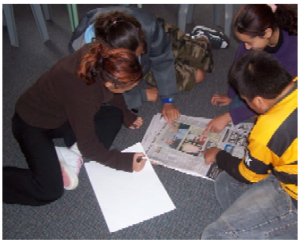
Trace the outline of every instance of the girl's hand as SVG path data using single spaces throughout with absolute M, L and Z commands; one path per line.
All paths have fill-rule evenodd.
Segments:
M 170 127 L 172 127 L 172 122 L 177 119 L 180 115 L 180 113 L 177 107 L 175 107 L 175 105 L 171 103 L 164 103 L 162 109 L 162 114 L 164 118 L 169 124 Z
M 231 99 L 226 95 L 224 95 L 214 94 L 211 99 L 211 103 L 214 105 L 221 106 L 225 106 L 230 104 L 232 100 L 233 99 Z
M 133 157 L 133 171 L 137 172 L 141 171 L 144 167 L 147 160 L 148 159 L 143 159 L 140 158 L 144 157 L 145 157 L 145 154 L 141 153 L 135 153 Z M 139 163 L 138 161 L 139 157 L 140 159 L 141 159 L 140 161 Z
M 142 126 L 143 122 L 143 119 L 141 117 L 137 117 L 137 118 L 129 128 L 132 129 L 138 129 Z

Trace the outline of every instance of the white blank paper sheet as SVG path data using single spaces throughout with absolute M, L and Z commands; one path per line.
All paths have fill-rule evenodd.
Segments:
M 176 208 L 154 170 L 148 159 L 142 171 L 130 173 L 113 169 L 102 165 L 93 161 L 84 164 L 94 191 L 110 232 L 114 232 L 127 227 L 141 222 L 170 211 Z M 141 143 L 138 143 L 122 152 L 142 152 L 145 154 Z

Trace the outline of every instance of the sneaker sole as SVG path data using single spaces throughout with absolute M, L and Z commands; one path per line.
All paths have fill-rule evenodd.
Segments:
M 224 49 L 228 47 L 229 45 L 229 39 L 223 32 L 215 30 L 216 29 L 212 29 L 204 26 L 199 25 L 194 27 L 191 33 L 193 33 L 198 29 L 202 30 L 203 33 L 203 31 L 207 31 L 212 35 L 214 35 L 215 32 L 216 34 L 215 36 L 220 38 L 224 41 L 221 41 L 227 43 L 225 44 L 227 45 L 223 46 L 223 42 L 220 47 L 216 47 L 213 49 L 222 49 L 220 48 Z M 194 39 L 198 38 L 195 34 L 191 34 Z
M 203 29 L 201 30 L 207 31 L 211 33 L 213 36 L 213 33 L 218 33 L 221 35 L 215 35 L 218 36 L 228 43 L 229 41 L 228 37 L 221 31 L 219 31 L 203 26 L 195 26 L 191 33 L 192 33 L 198 28 Z
M 218 32 L 222 34 L 223 36 L 223 32 L 215 30 L 216 29 L 212 29 L 204 26 L 196 26 L 194 27 L 192 33 L 195 29 L 199 28 L 213 33 L 213 32 L 218 33 Z
M 64 157 L 63 156 L 59 150 L 55 150 L 57 151 L 58 158 L 60 162 L 61 167 L 63 167 L 64 171 L 69 175 L 70 179 L 70 185 L 66 187 L 66 186 L 63 187 L 67 190 L 73 190 L 78 186 L 79 182 L 78 177 L 69 167 L 64 161 Z

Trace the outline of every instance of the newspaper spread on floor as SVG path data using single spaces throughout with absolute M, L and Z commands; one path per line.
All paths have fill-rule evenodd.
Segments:
M 169 126 L 160 113 L 158 113 L 153 117 L 149 126 L 143 138 L 142 143 L 144 150 L 151 161 L 165 166 L 191 175 L 203 177 L 213 181 L 221 171 L 216 164 L 210 165 L 205 165 L 203 154 L 200 153 L 210 147 L 218 147 L 232 154 L 233 156 L 241 158 L 243 157 L 249 133 L 253 127 L 253 123 L 243 123 L 236 125 L 230 124 L 220 133 L 214 133 L 208 132 L 203 136 L 202 134 L 206 127 L 206 125 L 211 119 L 199 117 L 193 117 L 182 115 L 174 122 L 172 127 Z

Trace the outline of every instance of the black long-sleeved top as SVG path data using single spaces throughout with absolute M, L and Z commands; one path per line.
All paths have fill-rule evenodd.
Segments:
M 79 79 L 76 73 L 79 66 L 82 55 L 86 53 L 92 45 L 88 44 L 77 51 L 66 57 L 61 60 L 39 78 L 18 100 L 16 106 L 16 111 L 25 122 L 32 126 L 48 129 L 52 129 L 57 128 L 67 121 L 69 122 L 75 134 L 78 146 L 83 156 L 113 168 L 126 171 L 132 171 L 132 165 L 133 153 L 122 153 L 117 150 L 108 150 L 99 141 L 95 133 L 94 116 L 99 110 L 103 103 L 108 103 L 119 108 L 123 111 L 123 124 L 128 127 L 135 121 L 136 117 L 132 112 L 127 109 L 124 99 L 122 94 L 113 94 L 102 84 L 100 79 L 96 77 L 96 82 L 90 85 L 85 84 L 85 80 Z

